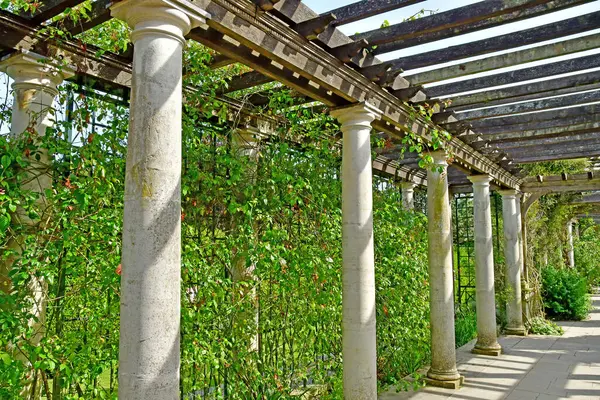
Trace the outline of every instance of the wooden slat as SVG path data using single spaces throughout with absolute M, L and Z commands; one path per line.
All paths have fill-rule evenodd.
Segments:
M 527 68 L 528 67 L 513 71 L 450 83 L 427 88 L 427 93 L 432 97 L 436 97 L 465 92 L 519 82 L 556 75 L 580 71 L 587 69 L 600 67 L 600 55 L 595 54 L 546 64 Z
M 112 0 L 96 0 L 92 5 L 91 11 L 88 14 L 88 18 L 75 22 L 71 19 L 67 19 L 59 22 L 63 29 L 67 31 L 74 36 L 93 28 L 111 19 L 110 11 L 110 7 L 113 2 Z
M 587 116 L 600 113 L 600 104 L 588 105 L 558 110 L 554 110 L 528 114 L 487 119 L 471 121 L 472 126 L 478 130 L 486 131 L 487 128 L 494 127 L 503 127 L 507 128 L 511 125 L 522 124 L 527 124 L 535 122 L 550 121 L 555 123 L 563 119 L 578 116 Z
M 509 149 L 505 150 L 510 159 L 518 159 L 532 155 L 535 156 L 555 156 L 563 154 L 572 154 L 580 152 L 583 156 L 587 156 L 587 152 L 594 153 L 600 150 L 600 138 L 595 138 L 579 142 L 551 144 L 537 147 L 534 151 L 530 148 Z
M 564 135 L 570 132 L 583 131 L 593 129 L 600 128 L 600 115 L 596 114 L 590 114 L 567 118 L 556 121 L 534 121 L 527 123 L 514 125 L 500 126 L 488 128 L 478 129 L 481 134 L 482 140 L 489 141 L 496 141 L 526 139 L 533 137 L 550 137 L 558 135 Z
M 257 86 L 274 81 L 274 79 L 268 77 L 261 73 L 257 71 L 250 71 L 238 76 L 232 78 L 228 83 L 228 87 L 220 93 L 223 94 L 234 92 L 240 90 L 246 89 Z
M 408 21 L 367 32 L 354 35 L 352 39 L 366 39 L 373 45 L 378 45 L 373 54 L 381 54 L 426 43 L 456 36 L 536 16 L 586 3 L 592 0 L 555 0 L 551 1 L 537 0 L 485 0 L 476 3 L 430 16 Z
M 493 90 L 481 92 L 464 96 L 452 97 L 450 109 L 457 111 L 461 111 L 483 106 L 501 105 L 512 102 L 537 99 L 541 97 L 567 94 L 596 89 L 600 84 L 600 71 L 594 71 L 553 79 Z
M 74 7 L 83 2 L 83 0 L 45 0 L 38 2 L 39 6 L 33 14 L 29 12 L 22 12 L 20 15 L 25 18 L 29 19 L 33 24 L 40 24 L 60 14 L 68 8 Z
M 534 111 L 538 111 L 569 106 L 590 103 L 600 101 L 600 90 L 578 94 L 529 102 L 495 107 L 458 113 L 456 114 L 458 119 L 462 121 L 466 121 L 478 119 L 503 116 Z
M 426 0 L 363 0 L 328 11 L 336 15 L 337 19 L 333 24 L 339 26 L 347 24 L 366 18 L 391 11 L 405 7 L 425 1 Z
M 569 144 L 583 142 L 593 139 L 600 139 L 600 124 L 596 123 L 594 128 L 592 128 L 574 131 L 565 131 L 560 134 L 555 134 L 550 137 L 544 137 L 540 138 L 537 136 L 517 137 L 510 139 L 503 138 L 500 140 L 490 140 L 489 145 L 493 147 L 504 151 L 508 151 L 508 149 L 531 149 L 531 147 L 538 147 L 542 146 L 542 150 L 546 145 L 559 144 Z
M 408 70 L 419 68 L 490 53 L 545 41 L 600 28 L 600 11 L 529 29 L 458 45 L 447 47 L 442 49 L 399 58 L 393 61 L 394 67 L 402 68 Z
M 515 66 L 527 63 L 594 49 L 600 47 L 600 33 L 573 39 L 532 48 L 459 64 L 411 75 L 404 76 L 413 85 L 423 84 L 441 81 L 502 68 Z

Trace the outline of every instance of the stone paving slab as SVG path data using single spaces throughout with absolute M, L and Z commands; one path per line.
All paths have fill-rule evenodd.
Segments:
M 594 308 L 588 320 L 582 321 L 559 323 L 566 332 L 562 337 L 531 335 L 526 337 L 510 336 L 498 338 L 504 353 L 498 357 L 470 354 L 474 341 L 457 350 L 457 362 L 459 371 L 465 376 L 465 384 L 460 390 L 453 390 L 428 387 L 415 391 L 396 393 L 392 390 L 379 396 L 379 400 L 446 400 L 450 399 L 465 400 L 558 400 L 566 399 L 600 400 L 600 295 L 593 295 L 592 300 Z

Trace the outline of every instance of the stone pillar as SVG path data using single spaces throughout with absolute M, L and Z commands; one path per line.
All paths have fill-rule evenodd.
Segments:
M 414 210 L 414 189 L 416 186 L 416 184 L 411 182 L 401 182 L 402 196 L 402 200 L 403 208 L 408 211 Z
M 571 220 L 567 222 L 567 230 L 568 252 L 568 257 L 569 267 L 571 268 L 575 268 L 574 246 L 573 227 L 574 222 L 575 221 Z
M 57 87 L 67 78 L 73 75 L 70 69 L 60 67 L 44 57 L 34 53 L 22 51 L 0 62 L 0 70 L 13 79 L 13 105 L 10 134 L 12 139 L 18 139 L 27 131 L 37 145 L 41 145 L 41 139 L 54 124 L 52 104 L 58 93 Z M 37 202 L 42 218 L 33 220 L 20 209 L 11 217 L 33 233 L 43 228 L 38 225 L 47 219 L 43 217 L 47 206 L 44 191 L 52 187 L 52 177 L 49 171 L 50 159 L 47 149 L 41 147 L 38 154 L 39 160 L 32 156 L 27 160 L 31 163 L 26 170 L 28 178 L 21 188 L 39 194 Z M 47 296 L 47 285 L 43 278 L 33 276 L 29 288 L 32 300 L 30 312 L 34 317 L 28 323 L 34 333 L 29 343 L 35 347 L 39 344 L 45 333 L 45 327 Z M 10 269 L 22 251 L 22 237 L 15 237 L 10 240 L 7 247 L 15 252 L 15 256 L 0 261 L 0 290 L 9 291 L 12 283 L 7 277 Z M 26 383 L 21 394 L 23 398 L 31 398 L 31 385 Z M 39 398 L 39 388 L 37 392 L 32 398 Z M 15 357 L 22 358 L 19 353 Z M 28 364 L 29 360 L 23 360 Z
M 231 275 L 234 283 L 244 282 L 248 285 L 242 289 L 235 289 L 236 302 L 241 301 L 245 297 L 252 299 L 253 309 L 242 312 L 236 309 L 234 317 L 234 328 L 233 332 L 237 339 L 247 340 L 249 352 L 259 352 L 259 309 L 256 277 L 255 273 L 256 265 L 254 264 L 247 266 L 248 252 L 248 246 L 244 248 L 233 250 Z M 250 129 L 237 129 L 233 134 L 232 143 L 236 156 L 249 158 L 249 163 L 244 172 L 247 182 L 255 183 L 258 169 L 259 154 L 259 143 L 262 135 L 258 130 Z M 237 201 L 241 204 L 245 203 L 247 200 L 241 192 Z
M 343 313 L 343 366 L 344 400 L 377 400 L 376 320 L 373 227 L 372 186 L 372 165 L 370 140 L 371 122 L 380 116 L 380 112 L 366 102 L 331 111 L 331 115 L 340 121 L 343 134 L 342 179 L 342 207 Z
M 119 371 L 119 398 L 131 400 L 164 400 L 179 399 L 180 341 L 181 221 L 181 175 L 182 151 L 181 147 L 182 123 L 182 51 L 185 44 L 184 36 L 193 27 L 203 23 L 208 15 L 188 1 L 174 0 L 126 0 L 114 4 L 111 8 L 113 17 L 124 20 L 132 27 L 131 40 L 134 45 L 130 120 L 126 166 L 123 237 Z
M 487 175 L 468 176 L 473 185 L 474 199 L 474 221 L 476 292 L 477 329 L 477 342 L 472 353 L 499 356 L 501 352 L 501 347 L 497 341 L 495 295 L 494 282 L 494 269 L 493 242 L 490 199 L 490 184 L 491 178 Z
M 516 190 L 506 190 L 498 192 L 502 195 L 503 207 L 504 245 L 506 272 L 506 284 L 507 288 L 510 292 L 506 307 L 507 317 L 507 324 L 506 333 L 510 335 L 525 335 L 525 329 L 523 324 L 522 307 L 521 282 L 521 274 L 523 266 L 522 251 L 521 217 L 519 197 Z
M 427 183 L 429 279 L 431 311 L 430 316 L 432 355 L 431 366 L 427 374 L 427 383 L 431 385 L 457 389 L 462 383 L 463 377 L 459 375 L 456 366 L 453 283 L 453 254 L 451 232 L 451 211 L 449 199 L 446 153 L 441 151 L 431 153 L 434 164 L 428 168 Z

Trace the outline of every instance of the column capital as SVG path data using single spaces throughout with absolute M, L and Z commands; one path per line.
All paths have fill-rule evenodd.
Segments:
M 417 184 L 412 182 L 410 182 L 404 181 L 400 183 L 400 186 L 402 190 L 408 190 L 413 191 Z
M 514 198 L 516 199 L 520 197 L 520 192 L 516 190 L 512 189 L 507 189 L 509 190 L 499 190 L 498 193 L 504 198 Z
M 467 176 L 468 180 L 472 182 L 475 187 L 477 185 L 482 186 L 489 186 L 489 184 L 492 180 L 492 178 L 488 175 L 470 175 L 472 176 Z
M 124 20 L 134 30 L 131 34 L 131 41 L 134 43 L 142 37 L 149 35 L 156 34 L 173 37 L 185 44 L 185 40 L 184 36 L 192 29 L 206 23 L 206 19 L 210 19 L 210 14 L 195 5 L 189 1 L 183 0 L 124 0 L 116 3 L 111 6 L 111 15 L 118 19 Z
M 370 126 L 373 121 L 381 118 L 382 112 L 368 102 L 362 102 L 356 104 L 335 108 L 330 111 L 331 116 L 337 119 L 341 123 L 343 127 L 348 126 Z
M 59 65 L 54 61 L 36 53 L 23 50 L 4 58 L 0 62 L 0 71 L 5 72 L 8 76 L 14 80 L 13 89 L 21 88 L 26 89 L 30 88 L 35 89 L 43 89 L 50 92 L 54 96 L 58 94 L 57 87 L 66 79 L 71 77 L 75 74 L 72 69 Z
M 432 158 L 434 167 L 435 166 L 446 166 L 448 165 L 447 161 L 448 155 L 446 151 L 444 150 L 439 150 L 428 153 Z

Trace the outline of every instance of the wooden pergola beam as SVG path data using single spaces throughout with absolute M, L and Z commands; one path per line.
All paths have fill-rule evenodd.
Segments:
M 537 152 L 537 148 L 544 149 L 551 145 L 558 145 L 560 144 L 567 145 L 586 143 L 589 141 L 600 139 L 600 124 L 596 124 L 595 129 L 586 130 L 582 131 L 568 132 L 562 135 L 557 135 L 550 137 L 545 137 L 541 138 L 535 137 L 520 138 L 496 140 L 490 140 L 486 142 L 494 148 L 506 151 L 518 149 L 533 151 Z
M 36 11 L 32 14 L 29 12 L 23 12 L 19 15 L 29 20 L 34 24 L 40 24 L 64 12 L 67 8 L 71 8 L 83 3 L 84 0 L 47 0 L 43 1 L 40 1 Z
M 67 19 L 59 22 L 63 29 L 67 31 L 74 36 L 84 32 L 111 19 L 110 11 L 110 7 L 114 1 L 110 0 L 98 0 L 92 3 L 90 12 L 88 12 L 88 19 L 82 19 L 76 22 L 70 19 Z
M 576 174 L 578 175 L 569 176 L 566 180 L 561 176 L 553 176 L 543 177 L 543 181 L 540 182 L 530 178 L 523 182 L 520 189 L 526 193 L 532 193 L 571 192 L 577 192 L 595 190 L 600 190 L 600 177 L 591 177 L 587 174 Z
M 547 13 L 564 9 L 588 2 L 591 0 L 555 0 L 551 1 L 533 0 L 486 0 L 437 14 L 404 22 L 352 36 L 353 39 L 366 39 L 373 45 L 378 45 L 373 54 L 381 54 L 430 42 L 465 34 L 524 19 L 543 15 Z
M 250 71 L 234 77 L 228 82 L 227 88 L 222 90 L 221 94 L 224 94 L 246 89 L 268 83 L 272 82 L 276 80 L 257 71 Z
M 566 118 L 579 117 L 586 118 L 584 117 L 593 116 L 600 113 L 600 104 L 592 104 L 576 107 L 518 115 L 512 115 L 504 117 L 484 119 L 469 121 L 473 128 L 485 132 L 491 132 L 495 129 L 501 129 L 504 131 L 513 131 L 519 129 L 519 125 L 540 122 L 552 124 L 558 124 Z M 459 122 L 463 124 L 466 122 Z
M 524 155 L 512 156 L 511 158 L 514 163 L 521 164 L 555 161 L 564 160 L 570 160 L 585 159 L 596 156 L 600 156 L 600 150 L 595 150 L 593 151 L 575 151 L 571 153 L 561 152 L 553 154 L 531 155 L 532 154 Z
M 471 57 L 537 43 L 600 28 L 600 11 L 529 29 L 480 40 L 436 50 L 399 58 L 394 60 L 394 66 L 409 70 Z
M 426 0 L 362 0 L 351 4 L 334 9 L 328 12 L 335 14 L 337 19 L 332 25 L 339 26 L 347 24 L 370 17 L 405 7 L 425 1 Z
M 462 111 L 474 108 L 497 105 L 501 105 L 514 102 L 538 99 L 543 97 L 547 97 L 563 95 L 600 88 L 600 71 L 594 71 L 580 74 L 572 75 L 561 78 L 552 79 L 499 89 L 481 92 L 469 95 L 453 97 L 449 109 L 456 111 Z
M 470 111 L 462 112 L 456 114 L 457 118 L 462 121 L 467 121 L 486 118 L 503 116 L 557 108 L 589 103 L 600 101 L 600 90 L 577 94 L 547 99 L 515 104 L 493 107 Z
M 498 142 L 498 143 L 523 141 L 524 142 L 536 139 L 558 137 L 587 133 L 600 130 L 600 116 L 597 116 L 589 123 L 587 117 L 577 122 L 569 123 L 559 126 L 552 124 L 548 127 L 538 126 L 542 123 L 532 123 L 525 126 L 529 129 L 513 130 L 506 132 L 491 134 L 486 133 L 481 136 L 482 140 L 488 143 Z
M 412 85 L 419 85 L 451 79 L 469 75 L 546 59 L 554 57 L 566 55 L 597 48 L 600 48 L 600 33 L 573 39 L 500 55 L 433 70 L 410 75 L 405 75 L 405 78 L 410 81 Z
M 540 65 L 507 72 L 440 85 L 432 87 L 428 87 L 428 94 L 432 97 L 438 97 L 481 89 L 490 88 L 507 84 L 530 80 L 562 74 L 569 73 L 600 67 L 600 57 L 597 55 L 591 55 Z

